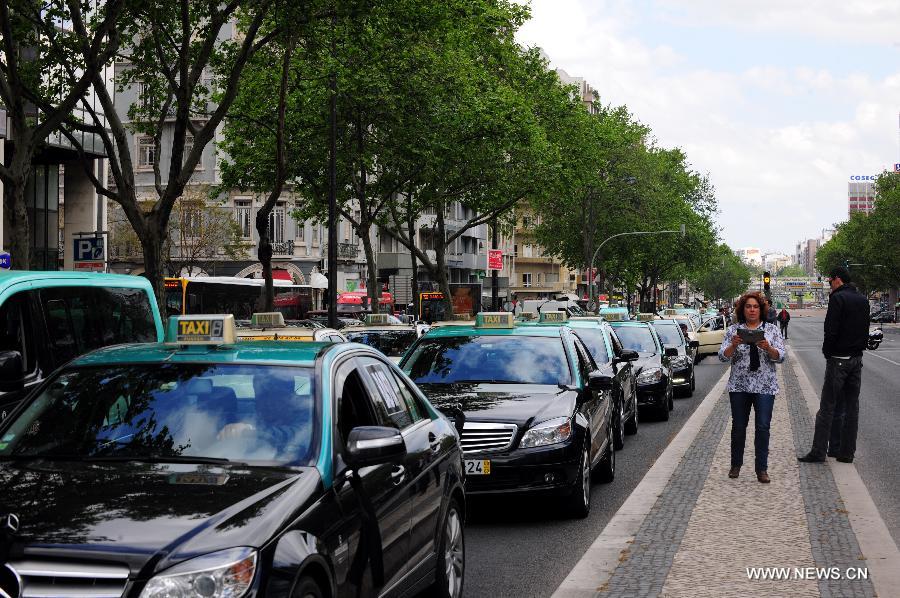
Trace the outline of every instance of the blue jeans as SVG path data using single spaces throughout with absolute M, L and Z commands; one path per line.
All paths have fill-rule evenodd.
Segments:
M 743 392 L 729 392 L 732 415 L 731 446 L 731 467 L 739 467 L 743 465 L 743 458 L 746 440 L 746 429 L 748 425 L 751 407 L 753 407 L 755 414 L 755 432 L 754 437 L 755 459 L 755 472 L 767 471 L 770 431 L 770 426 L 774 405 L 774 395 Z

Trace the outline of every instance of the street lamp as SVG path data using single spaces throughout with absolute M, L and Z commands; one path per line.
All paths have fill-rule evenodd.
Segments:
M 593 292 L 595 272 L 595 261 L 598 253 L 607 242 L 618 237 L 634 235 L 648 235 L 673 233 L 680 234 L 683 238 L 687 229 L 683 223 L 678 230 L 644 231 L 635 231 L 620 233 L 611 236 L 606 239 L 598 246 L 593 255 L 591 261 L 589 288 L 589 306 L 594 304 L 594 297 Z

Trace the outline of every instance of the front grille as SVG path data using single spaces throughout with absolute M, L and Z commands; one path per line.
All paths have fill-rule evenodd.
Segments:
M 22 598 L 121 598 L 128 580 L 129 569 L 123 565 L 93 564 L 78 562 L 39 560 L 22 560 L 8 563 L 8 567 L 14 571 L 21 580 Z
M 493 451 L 499 451 L 507 449 L 511 444 L 518 427 L 514 424 L 471 422 L 465 422 L 461 442 L 463 453 Z

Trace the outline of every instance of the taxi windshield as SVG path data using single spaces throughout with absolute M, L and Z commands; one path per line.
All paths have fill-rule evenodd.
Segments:
M 0 457 L 44 457 L 49 458 L 169 461 L 192 461 L 217 460 L 266 465 L 312 465 L 318 439 L 313 368 L 305 367 L 217 364 L 168 364 L 108 366 L 70 369 L 59 374 L 9 426 L 0 441 Z
M 378 331 L 370 330 L 357 330 L 347 329 L 345 335 L 349 341 L 365 344 L 378 350 L 388 357 L 397 357 L 402 356 L 405 352 L 415 341 L 417 337 L 416 331 L 411 329 Z
M 436 383 L 441 384 L 464 383 L 503 383 L 561 385 L 571 384 L 571 373 L 562 340 L 558 337 L 512 336 L 462 336 L 458 337 L 430 338 L 424 337 L 405 362 L 404 369 L 416 384 Z
M 657 353 L 657 347 L 652 333 L 648 326 L 615 326 L 615 332 L 624 347 L 629 350 L 647 353 Z
M 684 341 L 678 329 L 677 325 L 669 324 L 654 324 L 654 327 L 663 344 L 667 346 L 678 347 L 684 345 Z

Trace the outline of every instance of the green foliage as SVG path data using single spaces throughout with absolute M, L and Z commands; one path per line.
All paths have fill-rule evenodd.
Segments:
M 795 264 L 791 264 L 784 267 L 772 274 L 777 277 L 807 277 L 807 272 L 800 266 Z
M 749 287 L 752 275 L 750 269 L 725 243 L 716 246 L 708 261 L 709 266 L 695 273 L 689 280 L 694 287 L 702 291 L 708 299 L 713 299 L 718 303 L 724 300 L 730 303 L 731 299 L 745 292 Z

